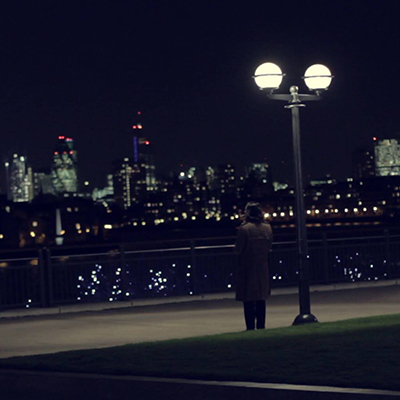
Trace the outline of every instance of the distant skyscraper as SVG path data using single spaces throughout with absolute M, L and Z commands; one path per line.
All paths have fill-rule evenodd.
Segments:
M 251 163 L 249 167 L 246 168 L 246 173 L 247 177 L 251 176 L 252 175 L 259 181 L 264 184 L 268 184 L 267 183 L 271 184 L 271 171 L 269 165 L 266 163 Z
M 56 194 L 72 193 L 76 193 L 78 189 L 77 164 L 77 152 L 74 148 L 73 143 L 73 139 L 63 136 L 59 136 L 53 156 L 53 164 L 51 170 L 52 181 L 54 190 Z
M 133 162 L 140 171 L 140 181 L 142 181 L 145 186 L 145 191 L 150 191 L 155 189 L 156 185 L 155 169 L 154 156 L 151 142 L 145 136 L 145 128 L 142 119 L 142 111 L 137 111 L 137 121 L 132 127 L 134 132 L 133 141 Z
M 33 175 L 34 195 L 35 197 L 41 194 L 54 194 L 54 191 L 52 181 L 52 177 L 50 169 L 49 170 L 45 170 L 35 171 Z
M 32 170 L 27 164 L 27 160 L 25 156 L 19 156 L 18 154 L 14 154 L 11 162 L 6 162 L 5 164 L 6 168 L 7 182 L 8 189 L 7 187 L 8 198 L 14 202 L 29 202 L 33 199 L 34 195 L 33 188 L 33 183 Z
M 376 176 L 389 176 L 400 175 L 400 140 L 392 138 L 392 139 L 375 140 L 375 146 L 374 150 L 375 156 L 375 172 Z
M 135 162 L 134 164 L 130 158 L 124 158 L 124 159 L 114 162 L 113 167 L 113 177 L 114 197 L 117 204 L 122 208 L 127 209 L 138 203 L 142 200 L 143 190 L 145 187 L 145 178 L 141 170 Z
M 210 168 L 207 170 L 211 185 L 211 189 L 216 190 L 222 194 L 230 194 L 236 192 L 236 178 L 235 167 L 231 164 L 220 164 L 214 168 Z
M 246 169 L 246 187 L 247 195 L 252 198 L 262 198 L 269 195 L 273 192 L 273 185 L 271 177 L 271 171 L 269 165 L 266 163 L 253 163 L 248 167 Z
M 360 148 L 356 150 L 352 153 L 352 163 L 353 179 L 362 179 L 372 177 L 375 175 L 375 170 L 374 149 L 366 147 L 368 148 Z

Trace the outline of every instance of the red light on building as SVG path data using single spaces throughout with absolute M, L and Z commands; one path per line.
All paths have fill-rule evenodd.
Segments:
M 73 141 L 73 139 L 71 138 L 66 138 L 66 141 Z
M 150 145 L 150 141 L 145 141 L 145 145 Z
M 372 141 L 376 141 L 377 139 L 378 138 L 374 136 L 372 139 L 374 140 Z
M 137 114 L 140 115 L 143 113 L 140 111 L 138 111 Z
M 73 154 L 75 152 L 71 151 L 70 150 L 69 154 Z
M 56 151 L 54 151 L 54 154 L 56 155 L 60 154 Z
M 132 128 L 133 129 L 137 129 L 137 125 L 133 125 Z
M 59 141 L 60 140 L 64 140 L 65 138 L 65 136 L 58 136 Z

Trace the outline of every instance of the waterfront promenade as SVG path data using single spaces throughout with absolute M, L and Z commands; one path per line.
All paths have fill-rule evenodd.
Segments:
M 1 335 L 0 358 L 22 355 L 51 353 L 55 352 L 80 349 L 99 348 L 149 341 L 172 339 L 243 331 L 244 325 L 241 303 L 235 302 L 232 293 L 200 297 L 139 301 L 131 303 L 122 303 L 66 306 L 52 309 L 32 309 L 0 312 L 0 329 Z M 359 284 L 345 284 L 325 286 L 313 286 L 311 295 L 312 311 L 321 323 L 368 316 L 400 313 L 400 281 L 388 281 Z M 135 386 L 138 394 L 142 391 L 151 393 L 150 387 L 162 391 L 165 384 L 169 387 L 176 386 L 187 391 L 187 395 L 197 400 L 199 394 L 192 396 L 191 391 L 199 392 L 198 384 L 187 384 L 180 382 L 140 381 L 130 378 L 107 379 L 103 377 L 82 377 L 88 387 L 97 382 L 97 388 L 104 387 L 107 380 L 109 389 L 102 388 L 100 400 L 110 398 L 111 392 L 121 388 Z M 267 316 L 267 328 L 290 326 L 298 312 L 298 300 L 295 287 L 291 289 L 276 289 L 268 303 Z M 25 385 L 44 391 L 39 382 L 54 382 L 52 386 L 56 391 L 58 385 L 79 380 L 74 374 L 26 374 L 1 371 L 0 376 L 0 385 L 16 395 L 13 390 L 20 391 L 18 399 L 24 399 L 21 387 Z M 270 398 L 299 398 L 301 390 L 287 388 L 273 389 L 259 385 L 252 388 L 214 385 L 206 385 L 205 392 L 209 393 L 208 398 L 241 398 L 245 391 L 252 390 L 256 398 L 261 398 L 263 393 L 268 390 Z M 327 391 L 307 391 L 307 398 L 337 398 L 344 399 L 362 398 L 360 393 L 331 393 L 331 397 L 318 397 Z M 62 392 L 66 397 L 77 395 L 71 391 L 75 384 Z M 392 396 L 375 393 L 373 399 L 394 398 Z M 213 397 L 212 388 L 222 393 L 217 397 Z M 124 399 L 122 392 L 117 398 Z

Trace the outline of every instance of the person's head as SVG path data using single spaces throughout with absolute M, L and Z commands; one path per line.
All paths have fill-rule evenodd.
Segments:
M 245 218 L 246 222 L 260 222 L 264 220 L 262 211 L 260 206 L 259 203 L 253 202 L 248 202 L 245 208 Z

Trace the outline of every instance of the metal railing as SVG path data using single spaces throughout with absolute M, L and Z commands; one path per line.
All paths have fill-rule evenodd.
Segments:
M 204 294 L 230 291 L 234 290 L 234 275 L 236 267 L 236 257 L 233 251 L 233 244 L 220 244 L 208 245 L 192 239 L 184 245 L 175 247 L 173 242 L 164 242 L 157 248 L 129 250 L 123 246 L 109 247 L 102 251 L 88 252 L 89 248 L 72 249 L 60 255 L 60 249 L 42 249 L 34 253 L 20 252 L 19 257 L 0 258 L 0 309 L 28 307 L 45 307 L 83 302 L 118 301 L 142 298 Z M 335 282 L 347 282 L 390 279 L 400 277 L 400 235 L 389 235 L 386 231 L 385 235 L 352 238 L 328 239 L 323 235 L 321 239 L 309 241 L 309 259 L 311 283 L 329 284 Z M 297 253 L 296 242 L 277 242 L 273 244 L 269 262 L 272 287 L 297 285 Z

